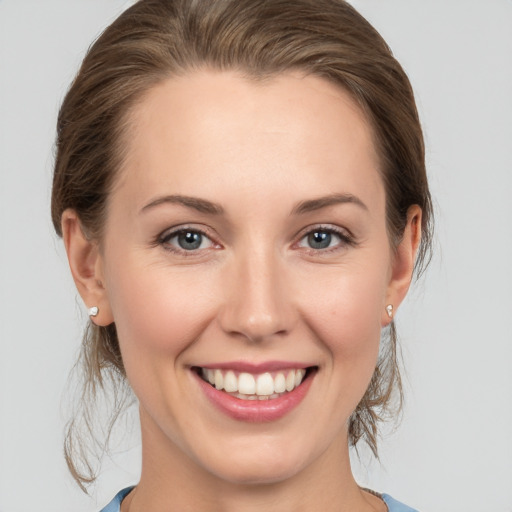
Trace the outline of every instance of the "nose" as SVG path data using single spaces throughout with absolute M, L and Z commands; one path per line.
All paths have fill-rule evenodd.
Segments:
M 271 250 L 262 250 L 236 258 L 226 271 L 223 282 L 225 297 L 222 309 L 219 313 L 219 320 L 222 330 L 232 336 L 238 336 L 250 342 L 261 342 L 288 334 L 294 325 L 296 315 L 294 309 L 284 261 L 281 261 L 278 255 L 273 254 Z

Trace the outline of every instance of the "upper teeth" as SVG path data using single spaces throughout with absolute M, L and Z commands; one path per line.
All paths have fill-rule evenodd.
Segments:
M 249 373 L 240 373 L 237 375 L 233 370 L 208 369 L 202 368 L 202 374 L 203 378 L 219 390 L 224 390 L 231 393 L 237 393 L 245 395 L 252 395 L 267 396 L 292 391 L 295 387 L 299 386 L 305 376 L 306 370 L 302 368 L 273 373 L 266 372 L 262 374 L 256 375 Z

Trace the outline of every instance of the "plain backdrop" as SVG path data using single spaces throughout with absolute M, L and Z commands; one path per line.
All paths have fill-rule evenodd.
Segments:
M 436 255 L 426 276 L 416 285 L 397 318 L 406 370 L 406 406 L 401 428 L 381 441 L 381 463 L 372 461 L 363 450 L 361 463 L 356 461 L 355 471 L 362 484 L 391 494 L 425 512 L 512 512 L 512 337 L 510 325 L 512 314 L 512 1 L 506 0 L 354 0 L 354 4 L 381 32 L 408 73 L 414 86 L 426 137 L 429 175 L 437 213 Z M 91 497 L 84 496 L 68 475 L 62 455 L 63 428 L 70 411 L 63 398 L 86 316 L 71 281 L 61 241 L 53 234 L 49 211 L 55 125 L 58 107 L 88 45 L 129 3 L 123 0 L 0 0 L 0 469 L 0 512 L 91 512 L 99 510 L 118 489 L 137 480 L 139 457 L 136 428 L 106 463 Z

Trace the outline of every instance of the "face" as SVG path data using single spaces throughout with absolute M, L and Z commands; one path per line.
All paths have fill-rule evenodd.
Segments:
M 277 482 L 309 468 L 347 444 L 347 421 L 366 390 L 376 364 L 382 327 L 387 323 L 386 304 L 401 300 L 395 286 L 396 258 L 388 240 L 385 221 L 385 194 L 370 128 L 362 112 L 345 92 L 320 78 L 286 74 L 264 82 L 253 82 L 233 73 L 204 71 L 169 80 L 150 91 L 132 114 L 127 159 L 110 199 L 104 239 L 96 267 L 104 286 L 107 309 L 116 325 L 128 379 L 140 402 L 144 447 L 155 458 L 169 454 L 195 470 L 232 482 Z

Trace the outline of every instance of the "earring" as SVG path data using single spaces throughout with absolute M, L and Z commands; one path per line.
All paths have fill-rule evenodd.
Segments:
M 386 309 L 387 313 L 389 318 L 393 318 L 393 306 L 394 305 L 390 304 L 388 305 L 387 305 L 385 309 Z
M 91 317 L 95 317 L 97 316 L 99 312 L 99 308 L 95 306 L 94 306 L 90 308 L 89 307 L 88 314 Z

